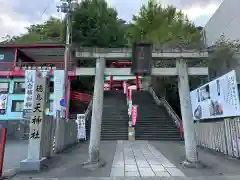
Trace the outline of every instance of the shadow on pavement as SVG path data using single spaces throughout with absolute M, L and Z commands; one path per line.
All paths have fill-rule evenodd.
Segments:
M 199 159 L 206 167 L 202 169 L 184 168 L 181 164 L 182 161 L 185 160 L 185 153 L 184 142 L 179 142 L 159 141 L 150 141 L 150 143 L 167 158 L 179 168 L 185 175 L 189 177 L 210 176 L 229 176 L 240 175 L 240 160 L 232 158 L 216 152 L 207 149 L 201 148 L 198 149 L 199 157 Z
M 88 142 L 81 143 L 58 154 L 54 157 L 50 159 L 49 158 L 48 166 L 43 168 L 44 169 L 40 172 L 19 172 L 13 177 L 15 178 L 28 179 L 41 177 L 48 178 L 79 177 L 108 177 L 110 174 L 110 172 L 116 148 L 116 141 L 102 141 L 101 143 L 101 147 L 100 154 L 102 159 L 106 162 L 105 166 L 100 168 L 93 171 L 83 168 L 83 164 L 88 158 Z

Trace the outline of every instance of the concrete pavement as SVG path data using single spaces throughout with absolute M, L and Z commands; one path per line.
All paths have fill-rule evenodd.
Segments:
M 88 142 L 81 143 L 75 147 L 64 152 L 51 159 L 49 162 L 49 166 L 41 172 L 23 173 L 18 174 L 12 179 L 17 180 L 35 179 L 42 180 L 46 179 L 51 180 L 75 180 L 79 179 L 94 180 L 100 179 L 113 180 L 144 179 L 147 175 L 147 178 L 162 180 L 240 180 L 240 161 L 215 153 L 201 149 L 199 150 L 200 158 L 207 167 L 203 169 L 193 169 L 183 168 L 180 163 L 184 158 L 184 147 L 183 143 L 179 142 L 146 141 L 101 141 L 101 147 L 100 154 L 102 159 L 106 162 L 105 166 L 95 170 L 91 170 L 83 168 L 83 164 L 88 158 Z
M 21 160 L 25 159 L 27 157 L 27 153 L 28 141 L 26 140 L 7 140 L 5 148 L 4 163 L 3 170 L 4 174 L 8 174 L 10 172 L 15 171 L 15 169 L 19 168 L 19 164 Z
M 79 177 L 74 178 L 70 177 L 66 178 L 65 177 L 61 178 L 30 178 L 28 179 L 35 180 L 150 180 L 148 179 L 155 180 L 239 180 L 240 178 L 240 176 L 210 176 L 206 177 Z M 15 180 L 22 180 L 24 179 L 19 178 L 15 178 Z
M 158 141 L 150 141 L 149 143 L 151 144 L 167 158 L 188 177 L 210 176 L 231 176 L 240 175 L 240 160 L 238 159 L 223 155 L 223 154 L 212 151 L 207 149 L 201 148 L 198 149 L 199 159 L 206 167 L 202 169 L 186 168 L 184 168 L 181 164 L 181 163 L 185 158 L 185 151 L 184 142 L 180 142 Z
M 150 144 L 146 141 L 118 141 L 113 163 L 110 176 L 116 177 L 121 176 L 129 177 L 130 176 L 139 176 L 143 177 L 162 176 L 166 177 L 171 176 L 185 176 L 182 171 L 181 171 L 157 150 Z

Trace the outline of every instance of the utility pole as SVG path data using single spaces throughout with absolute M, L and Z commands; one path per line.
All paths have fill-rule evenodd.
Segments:
M 61 12 L 66 14 L 66 43 L 64 55 L 64 76 L 65 92 L 64 97 L 65 101 L 67 100 L 67 96 L 68 94 L 67 90 L 68 86 L 68 61 L 71 57 L 71 53 L 72 35 L 72 14 L 74 10 L 75 9 L 76 9 L 78 4 L 76 1 L 70 0 L 59 0 L 61 1 L 61 5 L 59 6 L 57 6 L 57 11 L 60 12 Z M 67 112 L 67 108 L 66 106 L 66 110 Z M 65 118 L 68 119 L 68 117 Z M 65 114 L 66 116 L 66 111 Z

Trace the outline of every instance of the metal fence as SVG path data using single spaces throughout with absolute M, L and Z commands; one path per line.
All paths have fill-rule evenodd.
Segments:
M 197 142 L 199 146 L 211 149 L 225 154 L 230 156 L 239 158 L 240 156 L 240 118 L 227 118 L 225 119 L 220 120 L 222 121 L 214 122 L 197 122 L 195 128 L 196 128 Z

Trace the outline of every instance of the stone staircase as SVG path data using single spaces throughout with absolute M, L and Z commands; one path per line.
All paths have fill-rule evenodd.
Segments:
M 118 91 L 114 90 L 112 91 L 108 91 L 104 93 L 104 103 L 102 120 L 101 139 L 102 140 L 127 140 L 128 138 L 128 115 L 127 110 L 126 99 L 124 94 L 123 91 Z
M 169 116 L 166 111 L 164 107 L 156 105 L 152 97 L 151 96 L 148 92 L 140 91 L 133 91 L 132 95 L 133 103 L 138 105 L 138 113 L 137 122 L 135 128 L 135 134 L 136 140 L 178 140 L 176 141 L 181 140 L 179 132 L 179 130 L 173 121 Z

